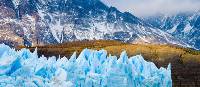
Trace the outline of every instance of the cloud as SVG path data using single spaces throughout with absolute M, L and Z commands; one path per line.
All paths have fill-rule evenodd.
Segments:
M 195 11 L 200 10 L 200 0 L 102 0 L 103 2 L 109 6 L 113 6 L 118 8 L 121 11 L 127 11 L 132 13 L 137 16 L 148 16 L 153 15 L 159 13 L 171 14 L 175 13 L 180 12 Z

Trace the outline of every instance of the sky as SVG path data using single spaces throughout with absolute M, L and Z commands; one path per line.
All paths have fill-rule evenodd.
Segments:
M 154 15 L 158 13 L 170 14 L 174 14 L 178 12 L 182 12 L 195 11 L 200 10 L 200 0 L 102 0 L 106 5 L 115 7 L 119 10 L 123 12 L 127 11 L 135 15 L 140 17 L 141 16 L 149 16 Z

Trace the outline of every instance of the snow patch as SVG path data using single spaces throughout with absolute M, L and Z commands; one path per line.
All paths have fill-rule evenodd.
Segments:
M 61 24 L 60 19 L 59 21 L 55 21 L 55 23 L 51 24 L 50 27 L 51 32 L 54 37 L 57 41 L 58 43 L 62 43 L 63 41 L 63 34 L 64 30 L 63 32 L 64 28 Z
M 14 4 L 15 8 L 18 8 L 19 3 L 20 5 L 21 0 L 12 0 L 13 4 Z
M 189 33 L 192 28 L 190 25 L 190 23 L 188 23 L 184 29 L 183 32 L 185 33 Z
M 176 30 L 178 25 L 177 25 L 172 28 L 172 29 L 166 31 L 169 33 L 174 33 Z

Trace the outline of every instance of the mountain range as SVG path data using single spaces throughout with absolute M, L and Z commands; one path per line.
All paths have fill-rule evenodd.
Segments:
M 181 12 L 174 14 L 166 15 L 168 14 L 160 14 L 147 17 L 142 18 L 144 21 L 148 23 L 154 27 L 158 28 L 170 34 L 176 38 L 180 38 L 182 41 L 186 42 L 191 45 L 191 46 L 199 49 L 200 47 L 200 11 L 195 11 L 191 12 Z
M 148 17 L 149 18 L 139 18 L 128 12 L 120 12 L 117 8 L 113 7 L 109 7 L 103 3 L 99 0 L 0 0 L 0 41 L 11 46 L 22 45 L 32 46 L 33 45 L 37 45 L 54 44 L 80 40 L 92 40 L 96 39 L 113 40 L 118 40 L 123 42 L 134 43 L 140 43 L 163 44 L 171 44 L 183 46 L 193 48 L 200 48 L 199 32 L 199 14 L 196 14 L 192 20 L 187 19 L 194 16 L 192 15 L 182 14 L 168 17 L 164 15 Z M 174 17 L 178 17 L 175 20 Z

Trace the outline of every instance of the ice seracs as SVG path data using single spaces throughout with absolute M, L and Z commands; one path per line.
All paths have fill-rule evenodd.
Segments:
M 161 67 L 159 70 L 154 63 L 145 61 L 141 55 L 134 56 L 129 58 L 124 50 L 118 60 L 116 56 L 110 56 L 112 55 L 107 56 L 107 52 L 104 50 L 97 51 L 95 50 L 84 49 L 78 57 L 76 57 L 76 53 L 73 54 L 69 60 L 66 58 L 57 59 L 56 57 L 47 58 L 43 56 L 38 59 L 37 51 L 31 53 L 28 49 L 24 49 L 16 51 L 1 43 L 0 48 L 0 86 L 7 87 L 66 87 L 172 87 L 171 70 L 171 66 L 170 63 L 167 69 Z

